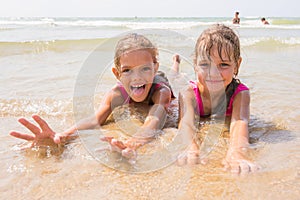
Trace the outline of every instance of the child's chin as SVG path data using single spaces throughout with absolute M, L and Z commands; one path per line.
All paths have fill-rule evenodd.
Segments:
M 217 85 L 209 85 L 211 84 L 207 85 L 207 87 L 210 93 L 216 93 L 225 92 L 225 89 L 223 85 L 215 84 Z
M 147 98 L 142 96 L 141 96 L 139 97 L 131 97 L 134 102 L 139 102 L 137 103 L 142 102 Z

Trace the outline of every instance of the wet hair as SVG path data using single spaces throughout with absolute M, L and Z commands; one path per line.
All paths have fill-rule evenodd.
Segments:
M 158 50 L 156 46 L 147 38 L 144 36 L 140 34 L 134 33 L 130 33 L 121 38 L 118 42 L 115 48 L 114 64 L 117 69 L 120 69 L 120 57 L 124 54 L 128 53 L 132 51 L 141 50 L 145 50 L 149 52 L 152 56 L 153 62 L 156 63 L 158 62 Z
M 263 18 L 261 18 L 261 21 L 265 21 L 266 20 L 263 16 Z
M 237 12 L 235 12 L 236 15 L 240 15 L 239 14 L 238 10 Z
M 240 57 L 240 42 L 238 37 L 232 29 L 222 24 L 216 24 L 205 30 L 202 33 L 199 37 L 196 43 L 194 51 L 194 62 L 195 66 L 197 66 L 199 58 L 203 59 L 208 58 L 209 60 L 211 52 L 211 51 L 214 46 L 217 47 L 218 55 L 223 61 L 222 54 L 222 52 L 225 52 L 226 56 L 237 65 Z M 239 74 L 238 73 L 238 68 L 237 71 L 235 75 Z

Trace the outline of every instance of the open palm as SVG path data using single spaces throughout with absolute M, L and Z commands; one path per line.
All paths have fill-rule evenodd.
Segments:
M 47 122 L 37 115 L 33 115 L 32 117 L 34 120 L 34 121 L 38 123 L 39 127 L 34 124 L 30 122 L 26 119 L 24 118 L 20 118 L 18 121 L 29 130 L 33 133 L 33 135 L 31 134 L 18 132 L 16 131 L 11 131 L 10 134 L 11 135 L 15 137 L 29 141 L 33 141 L 35 143 L 33 144 L 39 143 L 47 139 L 51 139 L 56 143 L 60 143 L 61 141 L 61 136 L 52 130 L 47 123 Z

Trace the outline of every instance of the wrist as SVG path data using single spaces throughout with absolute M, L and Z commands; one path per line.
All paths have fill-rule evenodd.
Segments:
M 72 127 L 62 132 L 62 136 L 63 135 L 67 136 L 72 135 L 76 133 L 77 129 L 75 126 Z

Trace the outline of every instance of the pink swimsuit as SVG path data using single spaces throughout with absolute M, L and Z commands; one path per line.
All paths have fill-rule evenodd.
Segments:
M 204 113 L 203 103 L 202 100 L 201 95 L 197 86 L 197 83 L 193 81 L 190 81 L 190 83 L 192 86 L 194 91 L 197 104 L 197 113 L 201 115 L 199 116 L 207 116 Z M 232 96 L 231 96 L 229 104 L 226 111 L 226 116 L 231 116 L 232 114 L 232 106 L 235 96 L 240 92 L 245 90 L 249 90 L 249 88 L 243 84 L 241 83 L 240 83 L 235 90 Z

